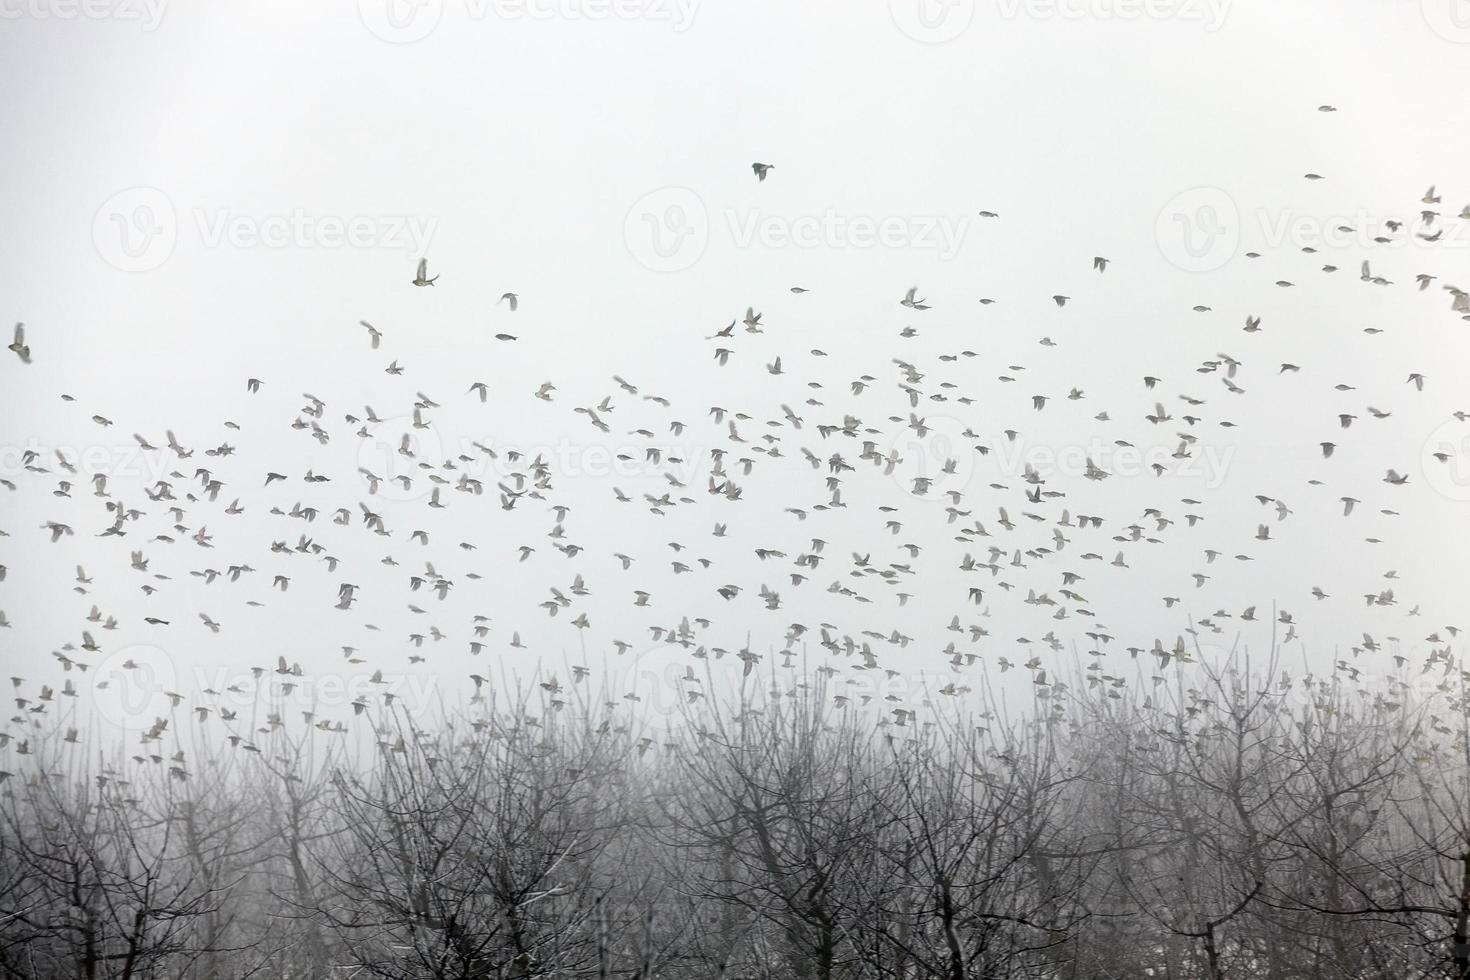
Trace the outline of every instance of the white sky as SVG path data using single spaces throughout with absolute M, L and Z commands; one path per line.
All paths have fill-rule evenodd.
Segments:
M 1323 668 L 1368 632 L 1422 656 L 1428 633 L 1458 620 L 1470 485 L 1462 399 L 1467 330 L 1440 284 L 1470 284 L 1470 151 L 1462 104 L 1470 85 L 1470 7 L 1463 0 L 1110 4 L 848 2 L 423 4 L 251 2 L 148 6 L 0 0 L 7 180 L 0 196 L 5 314 L 26 324 L 33 365 L 0 351 L 0 445 L 2 562 L 0 654 L 31 681 L 62 677 L 47 653 L 78 642 L 92 602 L 120 620 L 90 662 L 144 645 L 179 678 L 287 658 L 350 687 L 378 667 L 456 699 L 469 671 L 533 673 L 536 657 L 597 662 L 615 639 L 656 650 L 648 627 L 708 616 L 704 644 L 766 651 L 792 622 L 912 635 L 907 650 L 875 643 L 884 666 L 949 677 L 941 646 L 1025 661 L 1049 629 L 1067 646 L 1098 622 L 1113 635 L 1108 669 L 1125 670 L 1125 645 L 1170 641 L 1194 617 L 1276 603 L 1297 617 L 1293 658 Z M 448 459 L 475 441 L 548 454 L 555 492 L 500 511 L 488 470 L 483 498 L 445 491 L 442 511 L 416 492 L 368 498 L 356 467 L 411 473 L 392 451 L 419 391 L 435 400 L 427 454 Z M 125 538 L 96 539 L 109 521 L 83 474 L 68 499 L 56 498 L 55 448 L 108 463 L 114 495 L 149 513 Z M 1194 472 L 1160 478 L 1100 453 L 1121 438 L 1172 461 L 1184 393 L 1202 399 Z M 1067 498 L 1029 506 L 1009 428 L 1027 453 L 1091 454 L 1115 476 L 1101 484 L 1058 473 L 1046 485 Z M 201 464 L 227 483 L 219 502 L 188 505 L 178 543 L 149 542 L 172 521 L 140 488 L 176 468 L 178 497 Z M 1047 546 L 1063 506 L 1107 522 L 999 577 L 956 569 L 962 553 Z M 894 478 L 857 460 L 861 442 L 814 432 L 848 412 L 908 458 Z M 706 494 L 710 448 L 757 459 L 738 504 Z M 1153 543 L 1124 544 L 1127 570 L 1080 558 L 1120 550 L 1112 538 L 1151 506 L 1177 522 Z M 1078 571 L 1092 619 L 1022 604 L 1027 588 L 1057 596 L 1062 570 Z M 917 366 L 932 436 L 913 446 L 895 357 Z M 829 495 L 799 449 L 845 456 L 844 511 L 812 512 Z M 608 450 L 642 453 L 644 426 L 678 463 L 607 476 Z M 391 540 L 330 523 L 333 509 L 369 500 L 395 531 Z M 848 576 L 854 550 L 915 569 L 896 587 Z M 764 313 L 764 334 L 735 333 L 722 369 L 707 338 L 751 305 Z M 963 544 L 944 518 L 947 488 L 995 535 Z M 690 504 L 653 516 L 638 493 L 670 490 L 663 471 L 688 475 Z M 925 452 L 960 461 L 924 500 L 907 492 Z M 327 448 L 292 428 L 306 391 L 326 401 Z M 447 602 L 407 587 L 426 558 L 457 584 Z M 554 619 L 536 606 L 580 572 L 592 591 Z M 1441 242 L 1413 240 L 1429 185 L 1442 194 Z M 814 536 L 828 540 L 825 563 L 799 588 L 785 577 Z M 1240 361 L 1238 396 L 1195 367 L 1223 352 Z M 169 579 L 146 599 L 127 552 L 140 547 Z M 133 453 L 133 431 L 161 446 L 170 427 L 195 457 Z M 388 422 L 367 445 L 342 418 L 367 404 Z M 565 540 L 587 549 L 571 559 L 553 549 L 551 503 L 569 505 Z M 707 416 L 712 404 L 750 415 L 737 446 Z M 343 564 L 269 551 L 305 533 Z M 244 561 L 258 570 L 234 586 L 188 575 Z M 572 410 L 613 395 L 606 436 Z M 485 655 L 467 653 L 472 614 L 493 618 Z M 267 513 L 297 500 L 323 511 L 315 525 Z M 978 644 L 943 629 L 953 614 L 992 632 Z M 672 402 L 668 409 L 618 391 L 612 373 Z M 413 652 L 404 638 L 433 624 L 449 637 Z M 801 433 L 770 425 L 785 403 L 806 419 Z M 864 606 L 823 591 L 837 579 L 875 600 Z M 361 586 L 352 612 L 331 609 L 342 581 Z M 779 461 L 750 452 L 765 432 L 782 437 Z M 1227 649 L 1240 624 L 1225 618 L 1205 643 Z M 52 547 L 41 523 L 70 522 L 78 533 Z M 675 577 L 669 562 L 702 557 L 715 566 Z M 1400 603 L 1368 607 L 1362 595 L 1393 586 Z M 1282 523 L 1254 495 L 1281 499 L 1295 512 Z M 408 284 L 425 252 L 435 288 Z M 25 448 L 42 451 L 46 475 L 21 468 Z M 1143 419 L 1158 399 L 1176 418 L 1156 427 Z M 330 236 L 356 218 L 360 240 L 344 246 Z M 382 350 L 370 350 L 360 319 L 385 331 Z M 783 595 L 770 613 L 755 594 L 763 582 Z M 343 666 L 340 645 L 361 647 L 366 665 Z M 1256 624 L 1241 641 L 1261 650 L 1270 625 Z M 72 591 L 76 563 L 94 579 L 84 596 Z M 912 284 L 932 310 L 897 305 Z M 209 552 L 188 539 L 203 524 L 216 536 Z M 1363 258 L 1392 286 L 1360 282 Z M 227 440 L 237 454 L 213 461 L 203 451 Z M 487 405 L 465 392 L 473 380 L 489 384 Z M 986 588 L 984 607 L 964 603 L 969 585 Z M 275 573 L 293 577 L 288 594 L 268 591 Z M 1019 526 L 1009 535 L 995 524 L 1002 505 Z M 747 590 L 732 603 L 714 593 L 728 582 Z M 847 384 L 866 373 L 877 379 L 856 398 Z M 1175 213 L 1194 223 L 1188 253 Z M 506 650 L 515 629 L 531 650 Z M 750 162 L 776 165 L 759 183 Z M 1343 519 L 1339 497 L 1363 501 Z M 555 401 L 531 397 L 549 379 Z

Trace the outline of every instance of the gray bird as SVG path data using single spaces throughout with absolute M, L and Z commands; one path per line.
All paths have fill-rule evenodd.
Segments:
M 14 330 L 14 339 L 7 349 L 15 352 L 23 363 L 31 363 L 31 352 L 29 347 L 25 342 L 24 327 L 23 323 L 17 323 Z

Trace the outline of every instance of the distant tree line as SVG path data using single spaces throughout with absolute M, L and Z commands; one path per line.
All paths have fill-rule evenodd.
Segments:
M 142 742 L 99 752 L 33 716 L 0 753 L 0 978 L 239 980 L 246 978 L 772 978 L 932 980 L 1394 980 L 1470 977 L 1470 761 L 1464 676 L 1454 669 L 1428 683 L 1356 682 L 1350 672 L 1295 679 L 1232 662 L 1172 669 L 1147 691 L 1080 677 L 1043 685 L 1018 719 L 983 699 L 979 713 L 937 695 L 929 709 L 874 718 L 815 681 L 724 706 L 704 698 L 658 729 L 593 699 L 562 705 L 526 693 L 421 721 L 397 705 L 363 713 L 359 732 L 333 733 L 278 717 L 225 739 L 185 712 Z

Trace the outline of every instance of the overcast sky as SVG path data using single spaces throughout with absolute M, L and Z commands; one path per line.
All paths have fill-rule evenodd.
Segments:
M 1470 5 L 1460 0 L 1090 0 L 719 2 L 690 0 L 163 3 L 0 0 L 6 178 L 0 197 L 5 315 L 25 323 L 33 364 L 0 351 L 1 492 L 1 654 L 56 683 L 49 653 L 79 642 L 92 603 L 121 622 L 84 660 L 145 648 L 183 687 L 286 657 L 350 688 L 376 668 L 455 700 L 468 675 L 601 661 L 617 639 L 681 666 L 688 651 L 663 651 L 647 627 L 706 616 L 702 644 L 769 651 L 792 623 L 913 636 L 906 648 L 874 642 L 882 664 L 909 676 L 955 677 L 941 648 L 952 640 L 987 666 L 1042 655 L 1047 631 L 1084 657 L 1098 626 L 1111 635 L 1110 669 L 1202 616 L 1257 605 L 1262 624 L 1221 617 L 1204 645 L 1266 650 L 1273 602 L 1297 621 L 1291 661 L 1326 668 L 1368 632 L 1422 656 L 1462 602 L 1470 472 L 1464 437 L 1466 330 L 1442 284 L 1470 284 L 1470 130 Z M 443 490 L 445 509 L 428 508 L 429 480 L 395 451 L 404 432 L 435 463 L 466 452 L 484 497 Z M 1063 507 L 1107 522 L 1000 574 L 959 571 L 962 555 L 1049 546 Z M 505 449 L 547 459 L 555 491 L 502 512 L 493 485 L 518 468 Z M 219 501 L 185 505 L 184 532 L 141 489 L 167 478 L 181 498 L 201 465 L 226 482 Z M 114 496 L 148 513 L 124 538 L 96 538 L 111 520 L 87 479 L 108 471 Z M 843 510 L 814 511 L 830 495 L 800 449 L 844 454 Z M 1023 601 L 1029 588 L 1057 597 L 1063 570 L 1083 572 L 1066 619 Z M 853 552 L 911 567 L 893 586 L 852 571 Z M 738 503 L 707 493 L 713 448 L 744 489 Z M 296 428 L 306 392 L 323 400 L 327 446 Z M 455 583 L 447 601 L 408 586 L 427 560 Z M 581 573 L 590 591 L 554 618 L 538 605 Z M 763 333 L 707 340 L 750 306 L 763 313 Z M 858 459 L 863 437 L 905 458 L 892 475 Z M 341 562 L 271 553 L 308 533 Z M 371 498 L 357 467 L 417 478 Z M 1028 462 L 1066 497 L 1026 504 Z M 1198 367 L 1223 355 L 1238 361 L 1237 394 Z M 169 428 L 195 456 L 137 452 L 134 431 L 162 447 Z M 258 570 L 234 585 L 188 574 L 242 562 Z M 858 439 L 816 434 L 849 413 L 875 431 Z M 322 510 L 314 524 L 268 513 L 298 500 Z M 791 566 L 817 536 L 829 542 L 819 570 Z M 493 621 L 485 653 L 468 652 L 475 613 Z M 392 539 L 361 526 L 358 501 L 385 515 Z M 955 614 L 991 632 L 979 642 L 943 629 Z M 748 414 L 734 444 L 710 406 Z M 419 392 L 438 403 L 421 431 L 409 421 Z M 924 374 L 912 408 L 896 358 Z M 613 395 L 603 434 L 581 412 Z M 340 582 L 361 587 L 351 611 L 333 610 Z M 693 499 L 651 514 L 642 492 Z M 957 528 L 979 519 L 994 537 L 956 542 Z M 415 651 L 406 638 L 433 625 L 447 637 Z M 409 284 L 420 256 L 439 279 L 431 289 Z M 77 530 L 53 547 L 40 525 L 54 519 Z M 1137 521 L 1158 543 L 1111 540 Z M 1188 464 L 1173 457 L 1182 430 L 1198 437 Z M 56 449 L 84 462 L 74 478 L 54 464 Z M 138 548 L 165 582 L 128 567 Z M 971 514 L 947 524 L 948 489 Z M 366 664 L 344 667 L 340 646 L 359 646 Z M 775 612 L 755 594 L 763 583 L 782 593 Z M 1368 604 L 1365 594 L 1392 587 L 1396 605 Z M 386 422 L 356 436 L 366 406 Z M 912 285 L 929 310 L 898 305 Z M 781 459 L 751 450 L 777 435 Z M 825 591 L 840 580 L 870 603 Z M 556 540 L 552 504 L 571 508 Z M 1112 476 L 1083 478 L 1088 457 Z M 385 334 L 373 351 L 361 319 Z M 1174 418 L 1147 422 L 1157 400 Z M 1175 522 L 1159 533 L 1146 508 Z M 78 562 L 93 582 L 74 592 Z

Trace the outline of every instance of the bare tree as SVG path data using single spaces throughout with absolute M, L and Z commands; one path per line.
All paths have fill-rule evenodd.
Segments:
M 228 888 L 218 881 L 199 879 L 187 871 L 188 854 L 179 823 L 181 795 L 175 788 L 190 779 L 180 750 L 168 756 L 153 740 L 138 758 L 144 761 L 134 779 L 124 778 L 114 764 L 97 764 L 89 775 L 76 739 L 57 738 L 54 730 L 33 737 L 34 772 L 7 780 L 0 802 L 0 853 L 10 887 L 0 899 L 0 975 L 33 978 L 69 976 L 129 980 L 182 975 L 196 968 L 201 959 L 225 948 L 223 938 L 207 926 L 228 896 Z

